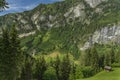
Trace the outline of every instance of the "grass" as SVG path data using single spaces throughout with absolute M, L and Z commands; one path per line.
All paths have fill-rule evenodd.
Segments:
M 77 79 L 80 80 L 120 80 L 120 68 L 114 68 L 116 69 L 112 69 L 114 70 L 110 72 L 103 71 L 99 73 L 93 77 L 84 79 Z
M 66 54 L 64 54 L 58 51 L 53 51 L 55 52 L 52 52 L 46 55 L 44 55 L 46 61 L 49 62 L 50 62 L 52 58 L 53 62 L 56 58 L 57 56 L 58 55 L 61 60 L 62 60 L 65 55 L 66 57 Z M 72 60 L 73 62 L 74 58 L 73 55 L 69 54 L 70 60 Z M 34 57 L 37 58 L 38 58 L 42 55 L 40 54 L 39 54 Z M 75 62 L 77 62 L 76 60 Z M 43 52 L 43 54 L 44 54 L 44 53 Z

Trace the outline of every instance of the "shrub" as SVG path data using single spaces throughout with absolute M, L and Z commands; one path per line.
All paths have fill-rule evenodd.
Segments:
M 46 71 L 44 75 L 44 80 L 57 80 L 54 68 L 50 67 L 46 70 Z
M 114 63 L 110 66 L 115 67 L 120 67 L 120 63 Z
M 95 73 L 94 69 L 90 67 L 84 67 L 82 70 L 83 77 L 86 78 L 93 76 Z

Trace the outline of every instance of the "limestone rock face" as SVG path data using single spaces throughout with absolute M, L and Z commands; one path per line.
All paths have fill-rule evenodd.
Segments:
M 103 1 L 108 1 L 106 0 L 84 0 L 89 4 L 90 4 L 91 7 L 94 7 L 101 3 Z
M 100 30 L 95 31 L 91 37 L 89 37 L 89 39 L 84 45 L 82 48 L 79 49 L 84 50 L 90 47 L 94 44 L 96 43 L 103 44 L 107 44 L 109 42 L 113 42 L 119 44 L 120 44 L 120 25 L 115 25 L 113 26 L 108 26 L 110 27 L 106 26 L 107 27 L 103 28 Z
M 70 10 L 63 15 L 66 17 L 68 17 L 69 16 L 73 18 L 76 17 L 84 16 L 85 13 L 84 13 L 83 9 L 85 8 L 83 4 L 81 3 L 77 5 L 69 9 Z M 74 14 L 72 16 L 69 14 Z
M 61 16 L 61 12 L 60 14 L 49 14 L 49 13 L 46 15 L 41 12 L 45 12 L 44 13 L 46 12 L 40 10 L 44 9 L 44 7 L 41 8 L 40 6 L 39 9 L 36 10 L 36 7 L 33 12 L 31 11 L 20 13 L 13 14 L 2 16 L 0 17 L 1 23 L 0 21 L 1 27 L 2 27 L 6 25 L 8 25 L 13 23 L 17 23 L 19 27 L 17 27 L 18 31 L 19 29 L 21 33 L 26 31 L 29 32 L 34 31 L 32 30 L 39 29 L 39 31 L 41 27 L 51 28 L 52 27 L 57 27 L 62 26 L 63 23 L 64 25 L 64 21 L 61 25 L 61 22 L 60 17 L 65 17 L 65 21 L 69 22 L 72 18 L 73 22 L 76 18 L 79 18 L 79 20 L 83 20 L 84 19 L 86 14 L 84 10 L 85 8 L 85 6 L 83 2 L 81 1 L 80 3 L 80 1 L 72 4 L 75 5 L 70 7 L 65 11 L 67 12 L 64 12 Z M 89 4 L 90 4 L 91 7 L 94 7 L 104 0 L 84 0 Z M 25 29 L 27 30 L 24 30 Z

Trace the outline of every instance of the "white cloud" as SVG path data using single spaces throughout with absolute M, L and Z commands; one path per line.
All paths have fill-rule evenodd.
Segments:
M 34 8 L 41 3 L 45 2 L 43 1 L 45 0 L 40 0 L 33 2 L 35 3 L 27 4 L 23 6 L 23 3 L 21 2 L 22 0 L 17 2 L 16 0 L 13 1 L 9 0 L 7 1 L 11 2 L 9 4 L 9 8 L 8 8 L 4 11 L 0 13 L 0 16 L 3 15 L 10 13 L 21 12 L 28 10 L 30 10 Z M 65 1 L 63 0 L 48 0 L 48 4 L 50 1 L 50 3 L 56 1 Z M 47 3 L 47 0 L 44 1 Z M 23 0 L 23 1 L 24 1 L 25 0 Z M 19 2 L 19 3 L 18 4 L 18 2 Z
M 7 11 L 19 11 L 28 10 L 32 9 L 38 5 L 35 3 L 33 4 L 24 6 L 16 4 L 10 4 L 8 9 L 5 10 Z
M 33 4 L 28 6 L 22 7 L 25 8 L 27 10 L 33 9 L 33 8 L 37 6 L 37 4 Z
M 17 4 L 13 3 L 15 4 L 10 4 L 8 10 L 7 8 L 8 11 L 12 10 L 13 11 L 17 11 L 28 10 L 32 9 L 37 6 L 40 2 L 39 0 L 37 1 L 36 2 L 29 5 L 23 6 L 22 5 L 18 3 Z M 63 0 L 51 0 L 52 2 L 57 1 L 65 1 Z

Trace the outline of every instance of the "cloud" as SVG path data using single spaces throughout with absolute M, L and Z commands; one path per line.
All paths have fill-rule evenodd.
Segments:
M 8 11 L 17 11 L 28 10 L 32 9 L 37 6 L 35 5 L 37 4 L 28 5 L 24 6 L 15 4 L 10 4 L 8 9 L 5 10 Z
M 33 3 L 35 4 L 25 5 L 25 6 L 18 4 L 9 4 L 9 9 L 8 7 L 5 11 L 1 12 L 0 11 L 0 16 L 4 15 L 5 14 L 11 13 L 22 12 L 28 10 L 30 10 L 37 6 L 39 4 Z
M 0 16 L 5 14 L 18 12 L 22 12 L 28 10 L 30 10 L 34 8 L 41 3 L 46 3 L 44 4 L 51 3 L 58 1 L 64 1 L 62 0 L 35 0 L 37 1 L 31 0 L 7 0 L 9 4 L 9 8 L 2 12 L 0 12 Z
M 9 8 L 5 10 L 8 11 L 15 11 L 22 12 L 20 11 L 30 10 L 37 6 L 39 3 L 40 5 L 40 1 L 39 0 L 33 3 L 31 1 L 31 5 L 30 2 L 28 5 L 25 1 L 25 4 L 22 3 L 24 2 L 16 3 L 9 4 Z

